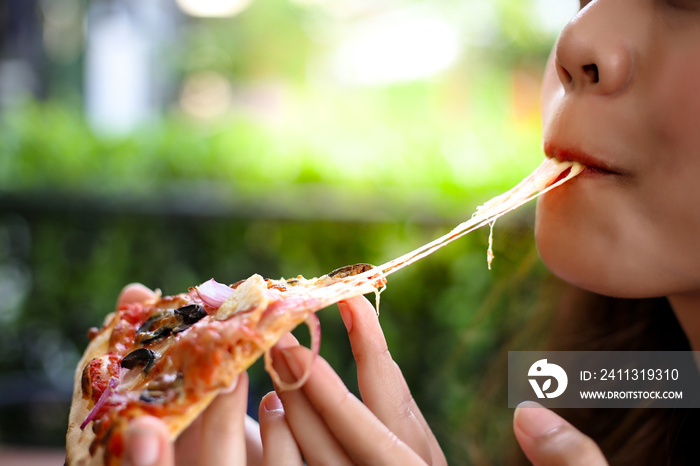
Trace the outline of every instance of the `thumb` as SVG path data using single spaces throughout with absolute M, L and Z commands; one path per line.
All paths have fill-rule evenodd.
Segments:
M 124 464 L 132 466 L 172 466 L 174 462 L 173 446 L 169 439 L 169 433 L 166 426 L 159 419 L 149 416 L 142 416 L 132 421 L 127 429 L 125 437 L 125 453 Z
M 528 459 L 536 466 L 573 466 L 577 465 L 600 466 L 608 464 L 597 444 L 589 437 L 585 435 L 555 413 L 534 402 L 528 401 L 522 403 L 516 408 L 514 416 L 514 432 L 518 442 Z
M 122 290 L 117 300 L 117 307 L 137 303 L 143 303 L 156 297 L 156 293 L 144 285 L 139 283 L 132 283 L 125 286 Z

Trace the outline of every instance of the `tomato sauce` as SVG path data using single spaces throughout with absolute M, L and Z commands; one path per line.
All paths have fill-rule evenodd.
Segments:
M 120 371 L 120 367 L 121 357 L 113 353 L 109 353 L 107 356 L 108 360 L 106 367 L 104 367 L 103 360 L 102 358 L 94 358 L 89 364 L 88 369 L 91 385 L 91 396 L 94 402 L 97 402 L 107 388 L 108 385 L 111 378 L 118 375 Z

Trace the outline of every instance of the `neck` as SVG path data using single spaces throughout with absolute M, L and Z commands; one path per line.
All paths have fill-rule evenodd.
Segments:
M 689 341 L 693 351 L 700 351 L 700 293 L 693 293 L 691 294 L 686 294 L 669 296 L 668 299 L 681 326 Z

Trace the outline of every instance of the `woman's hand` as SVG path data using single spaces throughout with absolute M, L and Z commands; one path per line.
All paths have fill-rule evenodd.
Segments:
M 144 416 L 134 419 L 130 424 L 125 436 L 125 448 L 124 463 L 133 466 L 171 466 L 176 464 L 197 465 L 222 465 L 243 466 L 247 464 L 259 464 L 261 456 L 257 423 L 246 416 L 248 384 L 247 374 L 243 373 L 238 378 L 232 391 L 219 395 L 207 408 L 177 439 L 174 443 L 170 441 L 170 436 L 166 425 L 159 419 L 149 416 Z
M 219 395 L 178 438 L 174 443 L 170 441 L 170 437 L 167 427 L 160 419 L 149 416 L 143 416 L 133 420 L 130 424 L 125 436 L 125 449 L 124 460 L 125 464 L 135 466 L 171 466 L 176 464 L 199 465 L 256 465 L 261 463 L 262 455 L 258 424 L 246 415 L 248 388 L 248 376 L 243 372 L 229 390 Z M 144 302 L 156 296 L 153 291 L 140 284 L 131 284 L 124 288 L 118 300 L 118 305 Z
M 577 466 L 603 466 L 608 464 L 597 444 L 589 437 L 579 431 L 558 415 L 535 402 L 522 402 L 516 409 L 513 424 L 515 435 L 523 451 L 534 466 Z
M 260 425 L 263 444 L 264 465 L 302 465 L 302 456 L 307 464 L 392 464 L 401 465 L 446 464 L 445 458 L 436 440 L 411 395 L 399 368 L 392 359 L 373 307 L 364 297 L 358 297 L 339 304 L 339 308 L 348 331 L 353 353 L 357 363 L 358 381 L 362 401 L 353 396 L 329 365 L 319 357 L 314 361 L 309 379 L 300 390 L 270 392 L 263 400 L 260 407 Z M 311 351 L 298 345 L 293 336 L 287 335 L 273 350 L 274 366 L 283 380 L 291 382 L 299 379 L 313 356 Z

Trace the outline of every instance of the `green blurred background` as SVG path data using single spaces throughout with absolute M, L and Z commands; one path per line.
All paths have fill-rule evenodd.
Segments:
M 135 280 L 172 295 L 210 278 L 231 283 L 257 272 L 269 277 L 318 276 L 342 265 L 360 262 L 381 263 L 429 241 L 470 216 L 476 206 L 516 183 L 540 162 L 539 88 L 542 69 L 557 32 L 577 8 L 572 0 L 199 0 L 6 0 L 0 3 L 0 377 L 0 448 L 62 448 L 74 367 L 87 342 L 86 329 L 99 324 L 124 285 Z M 453 465 L 502 462 L 511 413 L 500 393 L 506 380 L 491 377 L 505 347 L 548 301 L 547 274 L 538 260 L 531 236 L 533 205 L 500 220 L 495 230 L 495 260 L 491 272 L 486 267 L 487 230 L 477 232 L 391 277 L 381 300 L 380 318 L 394 356 Z M 323 354 L 355 390 L 354 367 L 344 330 L 335 308 L 321 311 Z M 251 410 L 271 386 L 260 364 L 252 368 Z

